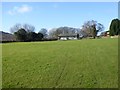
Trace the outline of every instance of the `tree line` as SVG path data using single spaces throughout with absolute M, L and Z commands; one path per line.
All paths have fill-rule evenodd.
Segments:
M 20 24 L 17 24 L 13 26 L 10 30 L 16 37 L 17 41 L 24 41 L 22 42 L 27 41 L 41 41 L 46 35 L 47 30 L 43 28 L 37 33 L 33 30 L 35 30 L 35 27 L 29 24 L 22 24 L 24 25 Z
M 79 36 L 81 36 L 85 38 L 88 37 L 92 37 L 94 40 L 97 36 L 98 32 L 100 32 L 104 30 L 104 25 L 94 20 L 90 20 L 92 21 L 87 21 L 83 24 L 81 30 L 80 28 L 76 28 L 64 26 L 65 27 L 54 28 L 48 31 L 47 29 L 43 28 L 37 33 L 35 31 L 35 27 L 31 25 L 27 24 L 17 24 L 15 25 L 10 29 L 13 34 L 14 32 L 14 34 L 16 37 L 18 41 L 40 41 L 46 39 L 57 39 L 60 34 L 79 34 Z M 111 22 L 109 30 L 110 31 L 110 35 L 112 36 L 120 34 L 120 20 L 118 19 L 113 19 Z

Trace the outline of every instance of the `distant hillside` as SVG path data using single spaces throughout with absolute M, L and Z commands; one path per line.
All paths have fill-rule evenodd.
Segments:
M 16 41 L 16 39 L 14 35 L 6 32 L 0 31 L 0 42 L 3 41 Z

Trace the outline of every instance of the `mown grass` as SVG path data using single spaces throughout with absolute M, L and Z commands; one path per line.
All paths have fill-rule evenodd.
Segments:
M 2 69 L 3 81 L 2 79 L 3 88 L 22 88 L 20 87 L 27 88 L 117 88 L 118 86 L 118 39 L 97 39 L 93 40 L 90 39 L 86 40 L 60 41 L 44 42 L 40 42 L 14 43 L 2 44 L 3 53 L 2 58 Z

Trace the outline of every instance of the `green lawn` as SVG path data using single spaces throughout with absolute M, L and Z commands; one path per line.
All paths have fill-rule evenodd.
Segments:
M 30 42 L 24 43 L 26 42 L 18 43 L 10 43 L 2 44 L 3 53 L 2 58 L 3 80 L 2 79 L 3 88 L 9 88 L 7 87 L 16 88 L 24 87 L 27 88 L 54 88 L 52 87 L 59 88 L 117 88 L 118 86 L 118 39 L 113 39 L 108 38 L 110 39 L 91 39 L 63 41 L 40 42 Z

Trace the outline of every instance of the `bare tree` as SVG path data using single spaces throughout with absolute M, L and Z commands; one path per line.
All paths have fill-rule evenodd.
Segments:
M 88 35 L 86 36 L 91 37 L 95 38 L 97 35 L 97 33 L 103 30 L 104 30 L 104 26 L 100 23 L 97 23 L 97 21 L 92 20 L 90 21 L 85 22 L 83 26 L 82 27 L 82 31 L 83 31 Z
M 16 32 L 20 29 L 24 29 L 28 32 L 34 32 L 35 28 L 34 26 L 27 24 L 22 24 L 24 25 L 20 24 L 15 24 L 14 26 L 10 28 L 10 32 L 12 33 Z
M 10 28 L 10 32 L 13 33 L 17 31 L 22 28 L 22 25 L 18 23 L 16 24 L 12 27 Z
M 49 30 L 49 38 L 57 38 L 57 33 L 56 32 L 57 28 L 52 28 L 54 29 Z
M 24 24 L 23 27 L 27 32 L 34 32 L 35 28 L 35 27 L 29 24 Z

